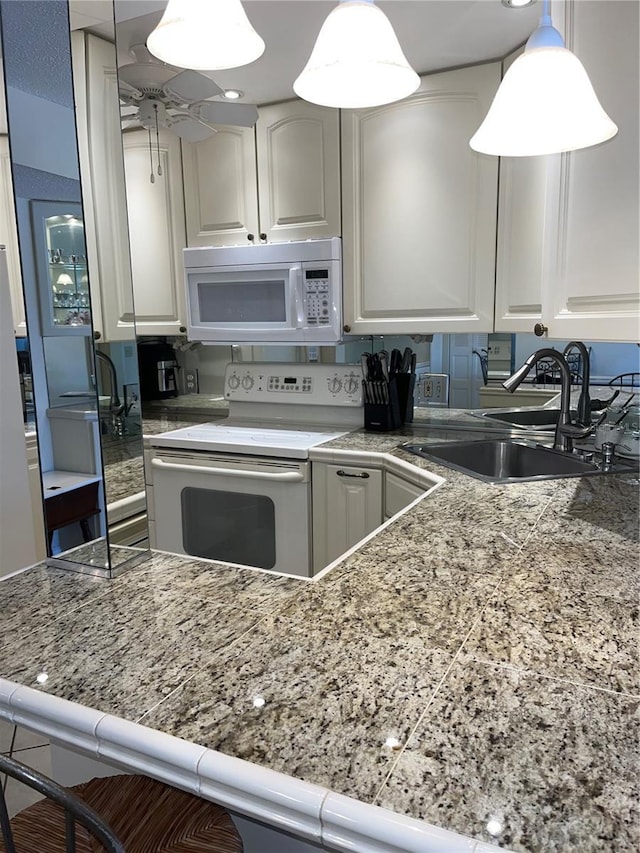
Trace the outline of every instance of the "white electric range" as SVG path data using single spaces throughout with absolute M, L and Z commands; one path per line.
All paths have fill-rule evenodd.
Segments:
M 149 494 L 149 522 L 151 547 L 166 551 L 305 577 L 312 575 L 311 542 L 311 465 L 308 460 L 309 449 L 363 426 L 362 377 L 360 365 L 286 364 L 232 364 L 226 368 L 224 396 L 230 403 L 228 419 L 179 429 L 145 439 L 145 472 Z

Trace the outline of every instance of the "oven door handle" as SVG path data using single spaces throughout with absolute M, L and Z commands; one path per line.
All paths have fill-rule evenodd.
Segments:
M 187 473 L 201 473 L 220 476 L 281 482 L 304 482 L 304 474 L 299 471 L 291 471 L 279 473 L 268 473 L 257 471 L 236 470 L 198 465 L 190 465 L 166 462 L 155 457 L 151 462 L 152 467 L 161 470 L 169 470 Z

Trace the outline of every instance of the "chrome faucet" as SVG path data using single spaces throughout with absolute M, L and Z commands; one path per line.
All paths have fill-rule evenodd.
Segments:
M 561 392 L 560 415 L 556 428 L 554 440 L 554 449 L 572 453 L 572 438 L 564 428 L 572 427 L 570 415 L 571 373 L 564 355 L 553 348 L 541 348 L 528 357 L 523 364 L 513 375 L 503 382 L 503 387 L 513 393 L 526 377 L 534 365 L 542 359 L 552 359 L 557 363 L 561 374 Z
M 577 349 L 580 353 L 582 365 L 582 386 L 577 407 L 577 424 L 587 427 L 591 425 L 591 403 L 589 395 L 590 373 L 590 358 L 589 353 L 585 345 L 579 341 L 571 341 L 564 349 L 563 354 L 565 358 L 572 349 Z
M 96 349 L 95 352 L 96 359 L 101 360 L 107 367 L 110 377 L 110 410 L 113 412 L 119 412 L 121 405 L 117 390 L 118 384 L 116 368 L 110 357 L 101 351 Z
M 605 419 L 606 411 L 595 424 L 572 424 L 570 412 L 571 380 L 571 371 L 564 355 L 553 348 L 543 348 L 535 352 L 527 358 L 521 368 L 517 371 L 503 383 L 503 387 L 513 393 L 525 378 L 533 366 L 542 359 L 551 359 L 557 363 L 561 374 L 561 391 L 560 414 L 554 437 L 554 449 L 569 453 L 573 453 L 573 439 L 586 438 Z M 579 342 L 572 342 L 568 347 L 574 346 Z M 587 379 L 588 383 L 588 368 L 586 368 Z

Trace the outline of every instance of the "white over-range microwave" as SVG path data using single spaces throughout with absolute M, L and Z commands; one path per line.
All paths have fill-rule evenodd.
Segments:
M 190 340 L 210 344 L 250 343 L 314 345 L 336 344 L 342 337 L 342 271 L 340 238 L 310 240 L 245 246 L 190 248 L 184 250 L 188 335 Z

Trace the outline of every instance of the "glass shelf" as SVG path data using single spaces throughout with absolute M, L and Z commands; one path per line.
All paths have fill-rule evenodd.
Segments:
M 91 329 L 91 307 L 83 222 L 79 205 L 72 203 L 33 202 L 31 207 L 34 218 L 34 230 L 43 236 L 39 256 L 41 275 L 41 303 L 43 314 L 43 334 L 89 334 Z

